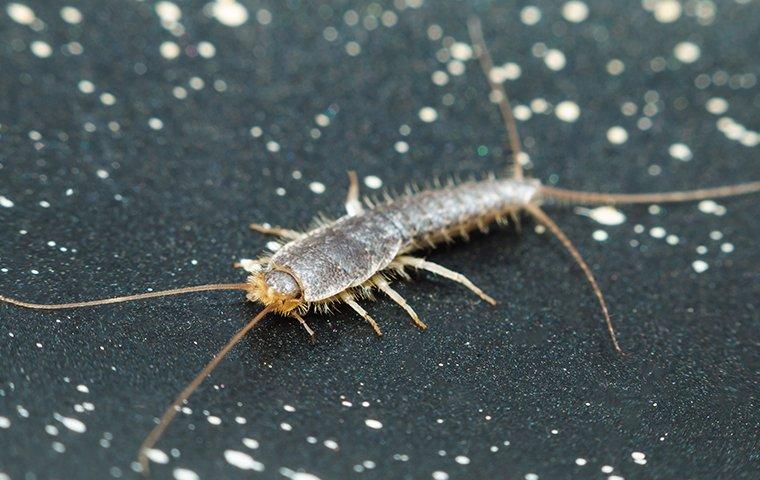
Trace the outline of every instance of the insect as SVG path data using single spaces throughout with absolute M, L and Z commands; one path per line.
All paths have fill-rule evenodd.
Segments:
M 592 271 L 571 241 L 542 208 L 548 204 L 620 204 L 680 202 L 760 192 L 760 182 L 691 191 L 645 194 L 612 194 L 574 191 L 545 186 L 535 179 L 526 178 L 519 162 L 515 160 L 508 178 L 489 177 L 483 180 L 446 185 L 420 191 L 409 189 L 405 195 L 379 203 L 361 202 L 356 174 L 350 173 L 345 216 L 306 232 L 256 224 L 250 225 L 254 230 L 283 238 L 287 242 L 273 255 L 239 262 L 236 266 L 248 272 L 247 282 L 205 285 L 91 301 L 51 305 L 33 304 L 0 295 L 0 301 L 26 308 L 50 310 L 85 307 L 211 290 L 241 290 L 249 301 L 263 304 L 264 308 L 241 328 L 176 398 L 139 448 L 139 460 L 145 473 L 148 467 L 146 452 L 154 446 L 186 400 L 233 347 L 270 312 L 297 320 L 312 338 L 315 334 L 303 317 L 309 310 L 325 311 L 334 303 L 346 304 L 365 320 L 378 336 L 382 334 L 377 322 L 358 303 L 375 290 L 382 292 L 401 307 L 420 329 L 427 328 L 411 306 L 389 284 L 396 278 L 405 278 L 409 269 L 424 270 L 459 283 L 488 303 L 494 304 L 495 300 L 462 275 L 414 254 L 419 251 L 459 238 L 465 238 L 474 230 L 484 230 L 493 223 L 519 222 L 519 215 L 526 213 L 555 235 L 581 268 L 599 303 L 614 349 L 622 353 L 605 299 Z M 502 85 L 490 78 L 493 62 L 483 40 L 479 19 L 471 18 L 468 25 L 473 45 L 503 118 L 514 159 L 520 158 L 521 143 L 507 95 Z

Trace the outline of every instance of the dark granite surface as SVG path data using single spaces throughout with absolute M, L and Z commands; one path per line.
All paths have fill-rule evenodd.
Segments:
M 475 61 L 440 87 L 431 80 L 432 73 L 460 67 L 447 61 L 446 45 L 466 39 L 465 17 L 478 12 L 497 63 L 514 62 L 522 68 L 520 78 L 505 82 L 517 105 L 550 106 L 519 124 L 535 177 L 570 188 L 649 192 L 760 180 L 757 144 L 760 11 L 757 1 L 687 2 L 679 19 L 664 24 L 638 2 L 589 1 L 590 16 L 579 24 L 563 19 L 561 3 L 537 0 L 542 16 L 536 25 L 525 25 L 515 2 L 425 2 L 415 8 L 372 2 L 243 1 L 242 6 L 180 1 L 179 25 L 161 21 L 151 1 L 22 2 L 34 13 L 4 1 L 0 16 L 0 293 L 39 302 L 67 301 L 244 278 L 230 267 L 235 259 L 257 255 L 269 239 L 246 229 L 251 220 L 300 228 L 318 213 L 341 216 L 348 168 L 382 179 L 383 188 L 504 167 L 503 128 Z M 553 238 L 535 233 L 528 219 L 521 235 L 509 228 L 430 252 L 429 258 L 465 274 L 501 302 L 491 308 L 457 285 L 423 274 L 396 286 L 431 327 L 421 334 L 388 299 L 364 304 L 385 330 L 382 340 L 349 311 L 308 317 L 319 338 L 313 345 L 295 322 L 271 317 L 242 343 L 190 400 L 191 415 L 180 415 L 157 446 L 172 459 L 152 466 L 153 478 L 195 479 L 234 478 L 285 478 L 301 471 L 326 479 L 363 478 L 612 478 L 758 478 L 759 302 L 758 196 L 721 200 L 725 215 L 707 214 L 696 205 L 624 207 L 625 223 L 606 227 L 564 208 L 550 211 L 584 253 L 608 297 L 623 347 L 632 354 L 620 359 L 612 350 L 595 301 L 580 272 Z M 213 293 L 74 311 L 39 313 L 0 304 L 0 479 L 138 478 L 132 466 L 138 444 L 173 397 L 258 307 L 245 304 L 237 293 Z M 561 122 L 550 109 L 564 100 L 580 105 L 577 122 Z M 565 52 L 566 66 L 556 72 L 547 67 L 539 44 Z M 673 47 L 688 40 L 702 49 L 693 64 L 676 60 Z M 246 452 L 264 472 L 243 471 L 227 451 Z M 617 124 L 629 133 L 626 143 L 611 144 L 606 132 Z M 668 153 L 678 142 L 687 145 L 694 159 L 681 161 Z M 438 113 L 434 122 L 423 122 L 418 112 L 427 105 Z M 606 71 L 613 57 L 626 66 L 618 76 Z M 240 26 L 224 25 L 243 13 L 250 17 Z M 597 229 L 609 234 L 604 242 L 591 237 Z M 697 274 L 696 259 L 710 267 Z

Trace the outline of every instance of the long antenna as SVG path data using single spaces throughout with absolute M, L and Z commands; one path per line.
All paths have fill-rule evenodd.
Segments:
M 0 295 L 0 301 L 21 307 L 30 309 L 51 310 L 79 308 L 118 303 L 167 296 L 198 292 L 221 290 L 250 290 L 250 285 L 243 283 L 236 283 L 232 284 L 212 284 L 196 286 L 153 292 L 88 301 L 71 303 L 55 304 L 39 304 L 22 301 Z
M 683 202 L 725 197 L 760 192 L 760 181 L 719 187 L 686 191 L 679 191 L 655 193 L 614 194 L 608 193 L 577 191 L 545 186 L 540 186 L 540 192 L 543 197 L 569 203 L 592 204 L 626 204 L 649 203 Z
M 624 355 L 625 353 L 621 348 L 618 342 L 616 332 L 612 322 L 606 302 L 601 290 L 590 268 L 574 245 L 557 224 L 539 207 L 535 205 L 527 205 L 526 210 L 545 226 L 556 236 L 582 269 L 598 300 L 604 316 L 608 331 L 615 349 L 619 354 Z
M 159 422 L 146 437 L 139 448 L 138 459 L 141 469 L 144 474 L 148 473 L 148 459 L 146 455 L 146 451 L 152 448 L 160 438 L 165 430 L 180 410 L 180 407 L 200 385 L 206 378 L 217 366 L 234 346 L 253 328 L 263 319 L 265 315 L 275 308 L 277 304 L 271 304 L 265 308 L 251 319 L 245 326 L 236 332 L 217 354 L 196 376 L 181 392 L 163 414 Z
M 476 16 L 472 16 L 468 18 L 467 24 L 471 40 L 477 49 L 477 54 L 481 67 L 492 90 L 498 94 L 497 102 L 499 109 L 507 130 L 509 145 L 511 149 L 513 158 L 513 177 L 517 179 L 523 179 L 523 170 L 520 161 L 522 149 L 520 138 L 509 102 L 509 98 L 502 84 L 494 81 L 492 78 L 491 73 L 494 67 L 493 61 L 488 50 L 483 37 L 480 19 Z

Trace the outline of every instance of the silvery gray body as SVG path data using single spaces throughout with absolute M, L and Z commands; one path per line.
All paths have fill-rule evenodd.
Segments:
M 347 215 L 330 224 L 311 231 L 301 238 L 288 243 L 278 250 L 270 260 L 269 269 L 276 271 L 283 270 L 291 274 L 298 283 L 306 302 L 324 301 L 350 288 L 360 286 L 380 271 L 386 269 L 397 256 L 436 243 L 449 236 L 458 236 L 520 208 L 534 200 L 541 184 L 537 180 L 490 179 L 409 194 L 379 205 L 353 216 Z M 272 277 L 267 283 L 275 289 L 293 289 L 287 283 L 288 279 Z

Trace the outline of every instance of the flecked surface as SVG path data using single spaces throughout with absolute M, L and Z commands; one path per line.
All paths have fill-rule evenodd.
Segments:
M 307 226 L 316 213 L 341 216 L 348 168 L 358 170 L 366 194 L 433 179 L 504 168 L 504 131 L 480 71 L 467 46 L 466 17 L 478 12 L 502 79 L 513 98 L 532 176 L 568 188 L 611 191 L 651 191 L 712 186 L 758 179 L 760 10 L 757 1 L 534 2 L 532 6 L 510 2 L 259 2 L 70 2 L 2 2 L 0 29 L 0 293 L 38 302 L 70 301 L 245 278 L 230 265 L 241 257 L 253 257 L 271 240 L 246 229 L 252 220 L 295 228 Z M 395 286 L 431 327 L 423 334 L 387 299 L 364 305 L 385 330 L 381 340 L 349 310 L 307 318 L 319 337 L 313 345 L 295 322 L 272 317 L 242 342 L 194 396 L 151 455 L 154 478 L 434 479 L 497 478 L 753 478 L 757 472 L 760 263 L 758 196 L 698 204 L 619 208 L 622 213 L 549 210 L 590 262 L 607 295 L 627 358 L 614 355 L 591 289 L 556 241 L 525 220 L 521 235 L 509 228 L 430 252 L 428 258 L 463 273 L 501 302 L 491 308 L 459 286 L 423 273 Z M 0 479 L 139 478 L 132 465 L 137 446 L 166 405 L 257 308 L 233 291 L 63 312 L 34 312 L 0 304 Z

